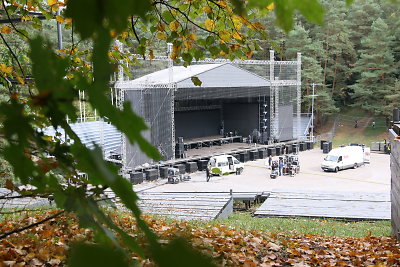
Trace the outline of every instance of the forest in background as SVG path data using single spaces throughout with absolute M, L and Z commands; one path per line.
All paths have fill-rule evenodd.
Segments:
M 253 20 L 261 22 L 268 36 L 264 39 L 255 34 L 248 46 L 249 52 L 246 57 L 256 59 L 268 59 L 270 49 L 275 49 L 277 60 L 294 60 L 298 51 L 302 53 L 302 89 L 303 103 L 302 112 L 310 112 L 310 106 L 312 90 L 312 82 L 316 84 L 315 114 L 317 126 L 322 126 L 327 117 L 349 107 L 356 108 L 374 116 L 382 116 L 389 120 L 393 108 L 399 107 L 400 97 L 400 33 L 399 4 L 384 0 L 361 0 L 353 2 L 349 8 L 344 0 L 324 0 L 320 2 L 325 6 L 324 25 L 309 23 L 300 15 L 295 16 L 295 26 L 288 34 L 276 25 L 274 14 L 254 13 Z M 91 43 L 80 39 L 79 35 L 73 33 L 73 26 L 67 22 L 63 28 L 63 47 L 76 49 L 72 64 L 84 72 L 90 73 L 87 61 L 90 56 Z M 149 58 L 153 54 L 164 55 L 166 50 L 165 36 L 159 33 L 151 39 L 152 30 L 145 31 L 138 27 L 136 36 L 127 36 L 124 48 L 133 53 L 140 51 L 140 41 L 147 40 Z M 38 34 L 45 35 L 49 40 L 52 47 L 57 48 L 56 20 L 41 20 L 34 18 L 31 20 L 16 24 L 22 33 L 32 35 Z M 7 43 L 12 49 L 24 68 L 30 64 L 28 57 L 29 48 L 21 34 L 10 32 L 10 26 L 2 26 L 1 31 Z M 13 65 L 18 69 L 13 56 L 5 45 L 0 46 L 1 70 L 4 74 L 8 72 L 7 66 Z M 211 49 L 198 47 L 193 57 L 210 56 L 227 56 L 222 52 L 214 55 Z M 207 32 L 189 24 L 189 29 L 200 38 L 208 42 Z M 10 178 L 11 167 L 1 158 L 3 179 Z M 7 101 L 9 92 L 4 86 L 0 95 L 0 101 Z M 205 20 L 210 13 L 205 12 L 199 20 Z M 87 111 L 94 111 L 88 104 Z M 5 14 L 0 14 L 3 19 L 7 18 Z M 122 59 L 117 55 L 113 60 Z M 22 90 L 16 86 L 14 90 Z M 20 91 L 21 95 L 28 92 Z M 132 68 L 125 71 L 132 72 Z
M 316 84 L 316 92 L 315 107 L 317 121 L 320 125 L 326 116 L 337 113 L 344 108 L 353 107 L 358 108 L 372 115 L 386 117 L 389 121 L 393 108 L 397 108 L 400 101 L 400 35 L 399 4 L 384 0 L 362 0 L 356 1 L 349 7 L 344 0 L 325 0 L 320 1 L 325 8 L 324 25 L 315 24 L 308 22 L 301 16 L 295 16 L 295 26 L 288 34 L 276 25 L 274 14 L 255 13 L 254 20 L 259 21 L 266 26 L 267 38 L 263 39 L 255 35 L 249 47 L 250 52 L 247 56 L 253 59 L 268 59 L 270 49 L 276 50 L 276 60 L 295 60 L 297 52 L 302 52 L 302 89 L 303 103 L 302 112 L 310 112 L 310 106 L 312 90 L 312 82 Z M 79 35 L 73 34 L 71 27 L 67 25 L 63 30 L 63 47 L 69 47 L 74 46 L 85 54 L 91 46 L 88 42 L 80 40 Z M 55 48 L 57 44 L 57 34 L 55 21 L 42 21 L 34 19 L 33 24 L 37 24 L 36 31 L 47 37 Z M 26 62 L 28 47 L 19 34 L 8 35 L 8 42 L 21 62 Z M 150 54 L 166 54 L 165 40 L 157 34 L 157 38 L 151 39 Z M 4 65 L 13 65 L 13 59 L 6 46 L 0 46 L 0 55 Z M 133 36 L 124 48 L 136 53 L 140 45 Z M 151 32 L 138 29 L 137 34 L 139 40 L 150 39 Z M 193 26 L 189 27 L 197 36 L 206 38 L 207 33 Z M 210 52 L 205 49 L 198 49 L 199 56 L 210 56 Z M 125 69 L 127 75 L 135 75 L 131 69 Z M 217 56 L 224 57 L 223 53 Z
M 312 94 L 312 83 L 317 83 L 316 90 L 315 109 L 318 122 L 322 121 L 326 115 L 335 114 L 344 108 L 353 107 L 375 116 L 384 116 L 388 121 L 391 117 L 393 108 L 399 107 L 400 99 L 400 35 L 399 4 L 388 1 L 365 0 L 355 1 L 349 8 L 344 1 L 336 0 L 325 0 L 320 2 L 325 6 L 324 25 L 322 26 L 309 23 L 303 19 L 298 17 L 294 29 L 287 34 L 275 26 L 270 27 L 269 36 L 278 51 L 278 58 L 285 60 L 295 59 L 297 51 L 302 53 L 302 78 L 303 112 L 310 111 L 310 97 L 306 97 Z M 273 25 L 273 18 L 269 17 L 265 19 L 265 25 Z M 263 49 L 269 49 L 270 44 L 264 42 Z

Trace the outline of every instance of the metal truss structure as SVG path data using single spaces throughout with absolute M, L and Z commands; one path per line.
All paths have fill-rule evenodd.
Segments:
M 279 139 L 281 133 L 279 131 L 280 127 L 279 122 L 279 105 L 288 103 L 288 96 L 280 95 L 280 91 L 285 89 L 294 91 L 290 95 L 290 102 L 293 101 L 293 111 L 296 115 L 297 120 L 294 124 L 296 131 L 293 137 L 297 139 L 302 136 L 300 124 L 301 124 L 301 63 L 301 53 L 297 53 L 297 60 L 293 61 L 276 61 L 274 51 L 270 49 L 269 54 L 269 60 L 236 60 L 207 58 L 192 62 L 194 64 L 203 63 L 214 64 L 229 63 L 239 65 L 255 65 L 264 66 L 264 77 L 270 81 L 270 98 L 269 102 L 270 134 L 270 139 Z M 174 75 L 173 71 L 174 63 L 170 56 L 172 49 L 172 45 L 168 44 L 168 56 L 156 56 L 151 59 L 143 58 L 143 55 L 134 54 L 130 57 L 148 62 L 155 61 L 160 61 L 168 63 L 168 83 L 154 83 L 124 81 L 122 67 L 119 71 L 118 76 L 118 88 L 111 89 L 112 100 L 116 106 L 122 109 L 126 91 L 131 90 L 146 91 L 150 89 L 168 89 L 168 97 L 171 101 L 170 108 L 170 115 L 172 118 L 171 133 L 172 147 L 175 147 L 175 140 L 174 97 L 177 86 L 173 81 Z M 127 142 L 125 137 L 121 135 L 122 149 L 122 160 L 123 172 L 127 162 L 126 154 Z M 262 105 L 266 105 L 264 97 Z M 261 119 L 265 121 L 267 117 L 265 116 Z

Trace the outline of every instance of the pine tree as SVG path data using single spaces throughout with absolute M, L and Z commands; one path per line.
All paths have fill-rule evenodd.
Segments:
M 373 112 L 377 115 L 383 115 L 388 113 L 385 110 L 387 105 L 395 83 L 394 75 L 396 71 L 394 63 L 394 59 L 391 47 L 393 38 L 389 33 L 388 25 L 380 17 L 372 24 L 370 34 L 361 39 L 361 43 L 363 47 L 359 60 L 357 61 L 353 70 L 356 74 L 357 82 L 349 87 L 353 91 L 352 96 L 354 100 L 354 106 L 359 107 L 367 111 Z
M 324 83 L 330 91 L 330 96 L 340 102 L 344 102 L 343 98 L 347 94 L 343 91 L 347 88 L 348 79 L 351 73 L 350 70 L 351 65 L 355 62 L 356 56 L 353 44 L 350 39 L 350 28 L 351 26 L 346 18 L 346 13 L 348 10 L 344 2 L 344 1 L 335 0 L 329 1 L 322 1 L 327 11 L 325 15 L 324 26 L 313 26 L 311 32 L 313 39 L 322 41 L 324 51 L 322 64 L 324 80 Z
M 285 57 L 288 59 L 296 59 L 297 55 L 297 51 L 302 53 L 302 85 L 303 107 L 309 109 L 310 105 L 310 98 L 308 97 L 311 93 L 312 83 L 322 83 L 323 81 L 321 62 L 321 60 L 323 53 L 322 43 L 318 41 L 314 41 L 310 38 L 309 33 L 304 27 L 300 25 L 296 25 L 292 31 L 288 35 L 286 39 L 286 46 Z
M 371 26 L 374 21 L 380 17 L 382 17 L 382 10 L 381 5 L 374 0 L 361 0 L 359 1 L 355 1 L 352 5 L 350 9 L 348 10 L 347 19 L 351 25 L 350 30 L 350 34 L 351 34 L 350 38 L 356 50 L 361 49 L 361 39 L 369 34 L 371 30 Z

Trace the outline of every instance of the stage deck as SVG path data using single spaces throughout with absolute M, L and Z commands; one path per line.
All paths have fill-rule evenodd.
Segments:
M 373 220 L 390 219 L 391 212 L 390 195 L 386 193 L 375 192 L 371 193 L 359 192 L 353 192 L 321 191 L 317 192 L 309 191 L 293 191 L 289 192 L 270 192 L 270 196 L 266 200 L 254 214 L 255 216 L 282 217 L 290 217 L 297 216 L 314 217 L 335 218 L 361 220 Z
M 211 220 L 219 218 L 227 218 L 233 213 L 233 201 L 232 196 L 228 193 L 192 193 L 172 193 L 150 192 L 142 192 L 138 194 L 140 201 L 138 202 L 139 206 L 143 213 L 147 213 L 162 216 L 166 216 L 170 218 L 188 220 Z

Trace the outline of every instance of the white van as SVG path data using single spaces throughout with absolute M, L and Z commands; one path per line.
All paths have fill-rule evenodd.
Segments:
M 230 155 L 219 155 L 221 156 L 217 156 L 211 157 L 208 163 L 208 167 L 210 168 L 211 172 L 211 174 L 220 175 L 231 173 L 235 173 L 239 176 L 243 171 L 244 165 L 240 162 L 234 157 Z
M 343 147 L 336 148 L 331 150 L 325 158 L 320 167 L 325 171 L 333 171 L 337 172 L 337 171 L 349 168 L 356 168 L 360 166 L 364 165 L 365 161 L 369 163 L 369 148 L 361 146 L 347 146 Z

